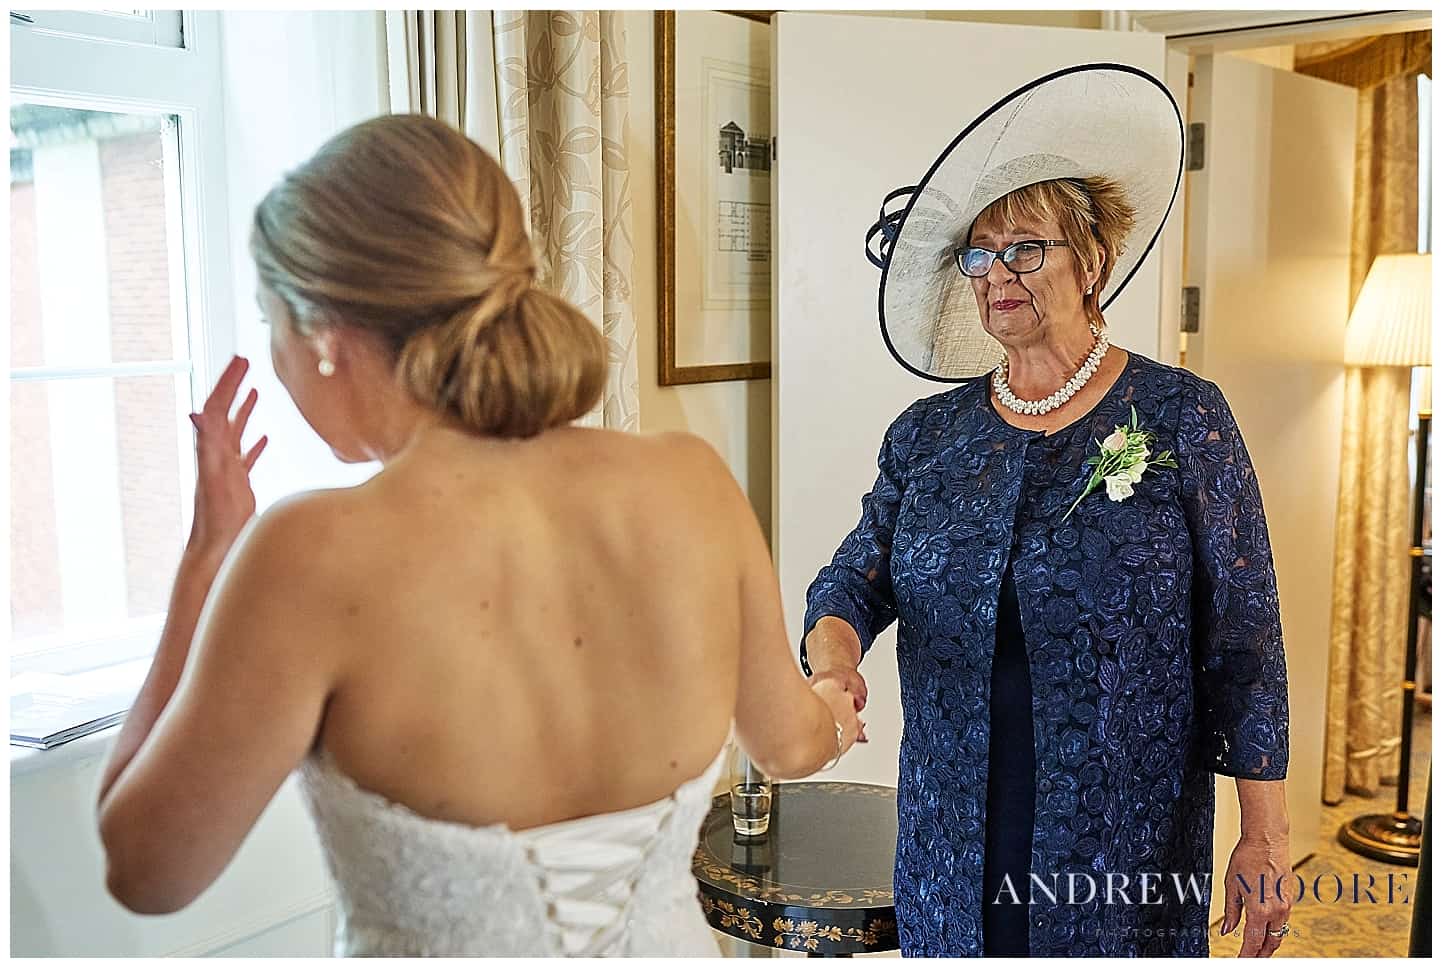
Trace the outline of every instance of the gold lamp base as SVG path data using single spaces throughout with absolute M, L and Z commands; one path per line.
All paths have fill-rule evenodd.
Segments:
M 1338 841 L 1352 851 L 1377 860 L 1413 866 L 1418 866 L 1422 825 L 1420 820 L 1409 815 L 1392 814 L 1365 815 L 1354 819 L 1340 828 L 1338 834 Z

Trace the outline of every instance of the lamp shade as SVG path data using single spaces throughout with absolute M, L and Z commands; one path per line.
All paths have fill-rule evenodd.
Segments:
M 1373 366 L 1431 366 L 1431 253 L 1419 254 L 1389 254 L 1377 256 L 1368 273 L 1348 323 L 1345 348 L 1345 362 L 1350 365 Z

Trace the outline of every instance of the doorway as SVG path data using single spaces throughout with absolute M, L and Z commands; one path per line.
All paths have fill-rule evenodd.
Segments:
M 1343 355 L 1347 318 L 1370 259 L 1360 255 L 1354 211 L 1379 208 L 1366 193 L 1376 188 L 1355 175 L 1369 146 L 1358 142 L 1358 131 L 1381 131 L 1369 113 L 1382 93 L 1357 96 L 1370 82 L 1362 59 L 1405 50 L 1423 31 L 1430 49 L 1430 16 L 1398 11 L 1381 23 L 1373 16 L 1198 34 L 1181 25 L 1168 47 L 1188 57 L 1188 121 L 1203 127 L 1190 131 L 1183 262 L 1184 294 L 1176 361 L 1223 386 L 1243 428 L 1264 489 L 1288 640 L 1335 642 L 1333 597 L 1337 542 L 1351 518 L 1339 511 L 1339 494 L 1348 503 L 1342 443 L 1347 425 Z M 1358 815 L 1391 811 L 1398 788 L 1384 782 L 1370 798 L 1349 792 L 1327 803 L 1324 775 L 1326 735 L 1348 716 L 1330 685 L 1336 653 L 1328 649 L 1326 663 L 1288 663 L 1294 722 L 1321 723 L 1317 736 L 1294 728 L 1288 802 L 1308 801 L 1292 813 L 1291 850 L 1294 869 L 1309 885 L 1316 877 L 1374 878 L 1381 903 L 1326 905 L 1313 895 L 1293 909 L 1293 922 L 1309 955 L 1406 955 L 1409 908 L 1387 903 L 1387 885 L 1415 878 L 1415 869 L 1353 854 L 1337 842 L 1338 828 Z M 1415 147 L 1388 142 L 1390 172 L 1404 153 L 1412 150 L 1411 208 L 1377 251 L 1399 251 L 1398 241 L 1430 251 L 1430 77 L 1394 64 L 1404 88 Z M 1420 636 L 1417 709 L 1411 723 L 1409 812 L 1421 816 L 1430 764 L 1430 635 Z M 1379 688 L 1391 691 L 1377 752 L 1397 758 L 1401 648 L 1397 641 L 1394 672 L 1378 668 Z M 1236 802 L 1218 787 L 1214 883 L 1220 883 L 1237 827 Z M 1414 379 L 1411 431 L 1415 436 L 1418 390 Z M 1396 113 L 1387 115 L 1388 138 L 1397 125 Z M 1406 540 L 1396 541 L 1399 560 Z

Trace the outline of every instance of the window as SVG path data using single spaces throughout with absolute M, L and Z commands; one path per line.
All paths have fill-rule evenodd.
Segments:
M 210 14 L 176 14 L 200 43 L 178 50 L 69 35 L 12 20 L 10 372 L 11 498 L 11 672 L 79 672 L 147 655 L 155 648 L 189 519 L 194 485 L 193 436 L 187 418 L 235 341 L 228 327 L 229 280 L 219 99 L 219 69 Z
M 13 10 L 11 14 L 12 23 L 21 24 L 40 30 L 92 39 L 161 46 L 184 47 L 183 18 L 180 11 L 132 10 L 69 11 L 65 10 Z
M 17 102 L 11 109 L 11 579 L 12 654 L 22 655 L 112 635 L 120 628 L 152 633 L 163 617 L 181 542 L 182 496 L 194 484 L 183 424 L 190 407 L 190 340 L 184 302 L 183 241 L 177 231 L 179 186 L 174 115 L 123 114 Z

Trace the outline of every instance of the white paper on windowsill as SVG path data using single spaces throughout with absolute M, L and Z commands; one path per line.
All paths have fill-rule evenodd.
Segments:
M 21 673 L 10 680 L 11 695 L 37 688 L 47 688 L 87 695 L 104 695 L 127 691 L 133 695 L 138 693 L 152 661 L 147 657 L 67 675 L 51 673 Z M 11 778 L 41 770 L 66 767 L 108 754 L 111 744 L 118 733 L 119 723 L 47 750 L 10 746 Z
M 12 781 L 16 778 L 44 770 L 69 768 L 98 757 L 107 756 L 121 724 L 111 726 L 48 750 L 10 746 L 10 760 Z

